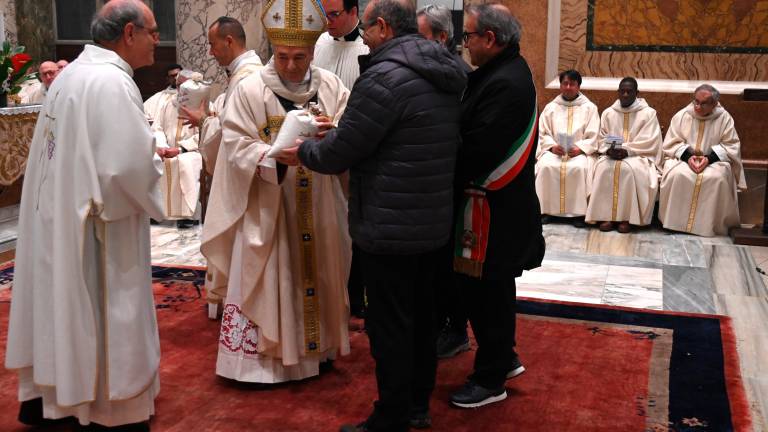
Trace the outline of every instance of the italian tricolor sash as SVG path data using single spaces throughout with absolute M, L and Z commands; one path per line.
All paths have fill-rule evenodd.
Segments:
M 482 271 L 485 260 L 488 240 L 490 221 L 490 209 L 486 195 L 487 191 L 495 191 L 504 187 L 517 177 L 525 165 L 536 141 L 538 125 L 537 108 L 535 104 L 528 125 L 524 133 L 513 141 L 503 161 L 486 175 L 474 180 L 465 191 L 457 218 L 455 230 L 454 271 L 478 278 L 482 278 Z

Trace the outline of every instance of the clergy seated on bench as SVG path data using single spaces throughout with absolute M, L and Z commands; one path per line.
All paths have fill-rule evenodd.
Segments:
M 596 159 L 598 131 L 600 127 L 598 109 L 587 97 L 580 93 L 581 75 L 576 70 L 569 70 L 561 73 L 559 77 L 561 94 L 545 106 L 539 118 L 539 140 L 537 152 L 536 177 L 536 191 L 540 200 L 544 223 L 548 222 L 550 216 L 575 218 L 573 225 L 583 227 L 591 181 L 590 175 Z
M 618 225 L 618 231 L 622 233 L 631 232 L 631 225 L 645 226 L 650 224 L 658 190 L 659 169 L 661 162 L 661 152 L 662 136 L 656 112 L 643 98 L 638 98 L 638 83 L 633 77 L 627 77 L 621 80 L 618 90 L 618 100 L 602 113 L 599 140 L 599 157 L 594 170 L 591 193 L 587 209 L 586 220 L 590 222 L 600 222 L 600 231 L 611 231 Z
M 695 89 L 693 101 L 674 116 L 664 140 L 663 147 L 665 159 L 661 183 L 659 218 L 664 228 L 704 236 L 727 235 L 729 228 L 739 226 L 740 221 L 737 198 L 737 188 L 745 190 L 746 184 L 741 162 L 740 141 L 731 116 L 719 103 L 719 92 L 712 85 L 704 84 Z
M 187 124 L 179 115 L 178 104 L 178 92 L 158 103 L 153 113 L 147 113 L 154 116 L 152 124 L 152 128 L 157 138 L 159 152 L 164 158 L 164 174 L 160 182 L 165 210 L 165 218 L 169 220 L 177 220 L 178 228 L 188 228 L 192 226 L 199 198 L 200 184 L 200 175 L 202 168 L 202 158 L 198 150 L 199 128 Z M 202 74 L 185 69 L 178 73 L 176 80 L 177 87 L 189 79 L 202 81 Z

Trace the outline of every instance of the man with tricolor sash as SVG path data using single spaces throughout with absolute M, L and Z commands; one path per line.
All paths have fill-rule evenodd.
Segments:
M 525 371 L 515 352 L 515 280 L 523 271 L 540 266 L 545 247 L 542 232 L 540 207 L 535 188 L 535 150 L 538 142 L 536 93 L 530 69 L 520 53 L 519 43 L 521 30 L 519 23 L 506 7 L 497 4 L 472 5 L 467 10 L 463 39 L 473 64 L 480 67 L 470 74 L 462 102 L 462 146 L 457 157 L 456 178 L 456 216 L 454 270 L 478 345 L 473 372 L 465 386 L 451 396 L 451 402 L 458 407 L 473 408 L 506 399 L 505 380 Z

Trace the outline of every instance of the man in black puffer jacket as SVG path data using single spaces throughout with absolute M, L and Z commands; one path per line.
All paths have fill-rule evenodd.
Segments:
M 362 20 L 363 38 L 372 53 L 360 57 L 361 73 L 352 90 L 346 110 L 337 128 L 329 130 L 323 139 L 306 141 L 299 147 L 298 156 L 302 164 L 314 171 L 329 174 L 350 171 L 349 225 L 356 253 L 360 256 L 368 300 L 366 324 L 376 365 L 378 396 L 372 416 L 358 426 L 343 426 L 342 431 L 407 431 L 410 423 L 418 427 L 429 427 L 429 400 L 435 381 L 434 277 L 441 262 L 440 249 L 447 244 L 452 226 L 452 191 L 456 153 L 460 142 L 460 95 L 466 84 L 466 74 L 444 47 L 427 40 L 417 33 L 415 10 L 408 0 L 373 0 L 366 9 Z

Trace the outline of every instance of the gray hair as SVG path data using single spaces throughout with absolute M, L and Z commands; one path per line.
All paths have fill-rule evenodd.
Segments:
M 477 21 L 476 31 L 482 33 L 488 31 L 492 31 L 496 38 L 496 44 L 504 46 L 519 43 L 521 36 L 521 25 L 517 19 L 512 15 L 498 8 L 496 4 L 480 4 L 478 5 L 470 5 L 467 9 L 467 13 L 471 13 L 476 17 Z
M 395 37 L 410 34 L 418 33 L 418 29 L 416 19 L 415 8 L 412 3 L 406 0 L 373 0 L 369 17 L 369 22 L 365 23 L 366 27 L 372 25 L 378 17 L 383 18 L 392 29 Z
M 116 42 L 122 37 L 123 30 L 128 23 L 133 23 L 139 26 L 144 26 L 144 11 L 142 7 L 143 3 L 136 0 L 121 3 L 113 6 L 108 9 L 106 13 L 98 12 L 94 15 L 91 24 L 91 36 L 95 43 L 110 42 Z
M 716 88 L 709 84 L 702 84 L 695 89 L 694 94 L 694 95 L 700 91 L 704 90 L 710 92 L 712 97 L 713 101 L 718 102 L 720 98 L 720 93 Z
M 426 6 L 425 6 L 417 11 L 417 17 L 424 16 L 434 36 L 436 36 L 441 32 L 446 32 L 447 36 L 446 46 L 451 50 L 455 49 L 454 33 L 451 10 L 444 6 L 431 4 Z

